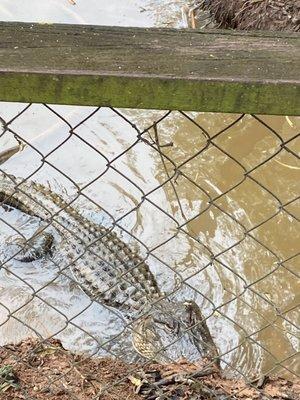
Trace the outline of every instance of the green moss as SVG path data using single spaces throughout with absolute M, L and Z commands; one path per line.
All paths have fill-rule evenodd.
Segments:
M 115 76 L 111 76 L 46 74 L 10 72 L 0 74 L 0 97 L 2 101 L 17 102 L 26 102 L 98 106 L 109 106 L 123 108 L 162 109 L 184 110 L 210 112 L 271 114 L 278 115 L 300 115 L 300 87 L 294 84 L 280 83 L 262 83 L 211 81 L 204 81 L 174 78 L 158 78 Z

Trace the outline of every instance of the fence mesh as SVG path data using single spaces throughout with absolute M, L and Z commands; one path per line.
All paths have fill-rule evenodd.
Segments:
M 299 136 L 296 118 L 252 115 L 232 115 L 174 111 L 153 111 L 56 107 L 47 105 L 18 105 L 1 112 L 0 197 L 1 202 L 0 265 L 0 346 L 36 337 L 31 348 L 26 340 L 24 353 L 11 346 L 3 347 L 10 361 L 2 367 L 0 386 L 3 390 L 18 385 L 9 366 L 22 365 L 32 371 L 40 356 L 54 356 L 57 343 L 51 339 L 60 339 L 64 348 L 86 356 L 73 355 L 48 368 L 47 379 L 32 383 L 32 388 L 21 387 L 20 398 L 43 398 L 51 394 L 76 399 L 84 398 L 77 390 L 84 390 L 90 398 L 118 398 L 117 388 L 129 381 L 140 388 L 147 378 L 134 378 L 136 373 L 150 375 L 154 386 L 143 394 L 149 398 L 237 398 L 244 388 L 235 387 L 235 395 L 209 382 L 202 384 L 200 397 L 183 397 L 187 392 L 179 392 L 192 378 L 221 370 L 226 377 L 242 377 L 249 386 L 262 387 L 261 378 L 275 374 L 295 379 L 299 376 L 299 270 L 299 230 Z M 79 369 L 92 359 L 95 376 L 100 370 L 101 378 L 94 380 Z M 168 366 L 168 374 L 153 378 L 154 363 Z M 123 374 L 108 375 L 119 368 L 124 369 Z M 76 388 L 70 383 L 73 376 L 79 383 Z M 171 384 L 177 379 L 176 394 Z M 127 398 L 138 398 L 139 394 L 129 394 Z

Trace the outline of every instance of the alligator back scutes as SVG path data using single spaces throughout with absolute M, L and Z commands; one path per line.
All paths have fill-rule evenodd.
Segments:
M 109 228 L 96 224 L 80 214 L 80 212 L 61 196 L 52 192 L 49 188 L 41 184 L 20 179 L 13 179 L 0 172 L 0 201 L 18 209 L 25 213 L 39 218 L 55 228 L 61 235 L 63 239 L 59 251 L 60 266 L 62 269 L 70 266 L 74 276 L 84 291 L 90 296 L 109 305 L 125 310 L 137 311 L 143 309 L 144 305 L 158 299 L 162 296 L 154 276 L 146 262 L 118 237 L 116 233 Z

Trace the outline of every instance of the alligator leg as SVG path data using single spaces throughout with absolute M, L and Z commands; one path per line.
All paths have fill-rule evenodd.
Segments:
M 31 262 L 41 258 L 51 252 L 51 248 L 53 243 L 53 236 L 50 234 L 44 231 L 42 226 L 37 229 L 30 239 L 20 238 L 13 238 L 11 242 L 7 245 L 12 248 L 16 256 L 12 258 L 22 262 Z M 18 145 L 10 148 L 0 153 L 0 165 L 5 162 L 15 154 L 22 150 L 24 145 L 21 143 Z M 18 206 L 15 204 L 13 199 L 11 199 L 11 206 Z
M 24 145 L 20 144 L 16 146 L 15 146 L 4 151 L 0 152 L 0 165 L 7 161 L 10 158 L 15 154 L 22 150 L 23 146 Z
M 53 243 L 54 239 L 52 235 L 44 231 L 42 226 L 38 228 L 38 229 L 30 239 L 20 238 L 13 238 L 9 244 L 8 242 L 8 246 L 13 248 L 13 251 L 15 255 L 13 258 L 19 261 L 24 262 L 31 262 L 42 258 L 49 253 L 51 254 L 51 250 Z
M 185 301 L 185 303 L 187 310 L 189 314 L 191 330 L 193 341 L 195 345 L 204 356 L 209 360 L 218 368 L 220 368 L 220 364 L 219 353 L 216 344 L 215 344 L 209 329 L 198 305 L 192 300 Z

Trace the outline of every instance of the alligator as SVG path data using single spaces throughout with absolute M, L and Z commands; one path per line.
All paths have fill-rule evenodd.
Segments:
M 59 253 L 64 256 L 59 267 L 61 272 L 70 269 L 77 283 L 89 297 L 121 313 L 131 328 L 132 332 L 132 343 L 137 353 L 146 358 L 161 363 L 169 362 L 164 350 L 165 343 L 162 339 L 161 328 L 168 332 L 168 342 L 178 340 L 185 335 L 188 335 L 190 345 L 194 346 L 199 358 L 204 356 L 218 363 L 218 352 L 198 305 L 191 300 L 183 301 L 170 300 L 166 294 L 161 291 L 154 276 L 145 260 L 125 243 L 112 229 L 96 223 L 85 217 L 72 204 L 72 200 L 66 200 L 46 186 L 31 180 L 19 178 L 0 170 L 0 206 L 15 208 L 28 215 L 40 219 L 40 227 L 29 240 L 21 239 L 15 243 L 17 250 L 14 258 L 22 262 L 27 262 L 52 255 L 54 244 L 53 235 L 48 232 L 48 227 L 54 228 L 63 240 L 59 245 Z M 5 161 L 14 153 L 11 149 L 0 154 L 0 163 Z

